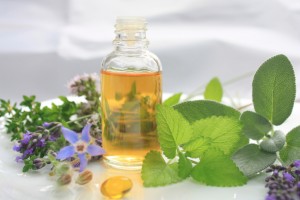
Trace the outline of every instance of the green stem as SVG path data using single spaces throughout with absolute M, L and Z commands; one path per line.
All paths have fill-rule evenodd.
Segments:
M 245 78 L 250 76 L 254 74 L 254 72 L 252 71 L 246 73 L 229 80 L 228 80 L 224 82 L 223 81 L 223 86 L 229 85 Z M 184 99 L 183 102 L 187 101 L 195 97 L 196 96 L 200 95 L 204 93 L 204 86 L 202 85 L 197 88 Z
M 90 115 L 85 115 L 77 118 L 73 120 L 68 121 L 66 122 L 67 124 L 77 121 L 90 117 L 95 114 L 88 114 Z M 60 126 L 61 126 L 61 123 L 60 123 L 55 126 L 49 129 L 49 131 L 51 131 Z

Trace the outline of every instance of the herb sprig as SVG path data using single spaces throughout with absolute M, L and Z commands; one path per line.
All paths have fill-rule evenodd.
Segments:
M 285 135 L 276 126 L 282 124 L 290 116 L 294 104 L 296 91 L 294 70 L 288 58 L 283 55 L 277 55 L 264 62 L 255 74 L 252 87 L 253 91 L 253 103 L 255 111 L 246 111 L 242 113 L 234 108 L 215 101 L 221 101 L 223 91 L 217 78 L 212 79 L 205 89 L 204 96 L 207 100 L 202 100 L 179 103 L 178 94 L 169 98 L 164 105 L 158 105 L 157 110 L 158 137 L 164 157 L 158 152 L 152 151 L 147 154 L 143 163 L 142 172 L 142 178 L 146 187 L 161 186 L 181 181 L 188 177 L 208 185 L 217 186 L 236 186 L 246 184 L 248 179 L 267 168 L 277 161 L 287 165 L 300 158 L 300 125 Z

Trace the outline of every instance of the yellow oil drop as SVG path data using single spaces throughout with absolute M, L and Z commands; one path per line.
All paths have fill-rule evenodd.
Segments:
M 122 198 L 132 189 L 133 185 L 132 181 L 128 178 L 123 176 L 114 176 L 116 177 L 112 177 L 104 181 L 101 186 L 101 193 L 105 196 L 112 199 L 118 199 Z

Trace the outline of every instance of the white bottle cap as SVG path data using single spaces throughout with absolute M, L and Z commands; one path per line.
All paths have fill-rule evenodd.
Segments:
M 129 30 L 146 30 L 146 27 L 147 23 L 145 18 L 141 17 L 121 16 L 123 17 L 117 17 L 116 22 L 116 26 L 115 24 L 116 31 Z

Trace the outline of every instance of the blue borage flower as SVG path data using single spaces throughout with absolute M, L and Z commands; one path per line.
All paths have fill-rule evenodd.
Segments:
M 62 148 L 58 153 L 56 158 L 60 160 L 64 160 L 71 157 L 75 154 L 77 154 L 77 155 L 80 160 L 80 167 L 79 171 L 82 172 L 85 168 L 87 164 L 88 160 L 87 162 L 86 154 L 90 154 L 92 156 L 96 156 L 101 155 L 105 153 L 104 149 L 97 145 L 90 144 L 90 136 L 89 131 L 90 133 L 91 124 L 87 124 L 83 129 L 82 131 L 81 138 L 79 138 L 78 134 L 75 132 L 71 130 L 64 127 L 61 128 L 62 134 L 63 132 L 64 137 L 71 145 Z

